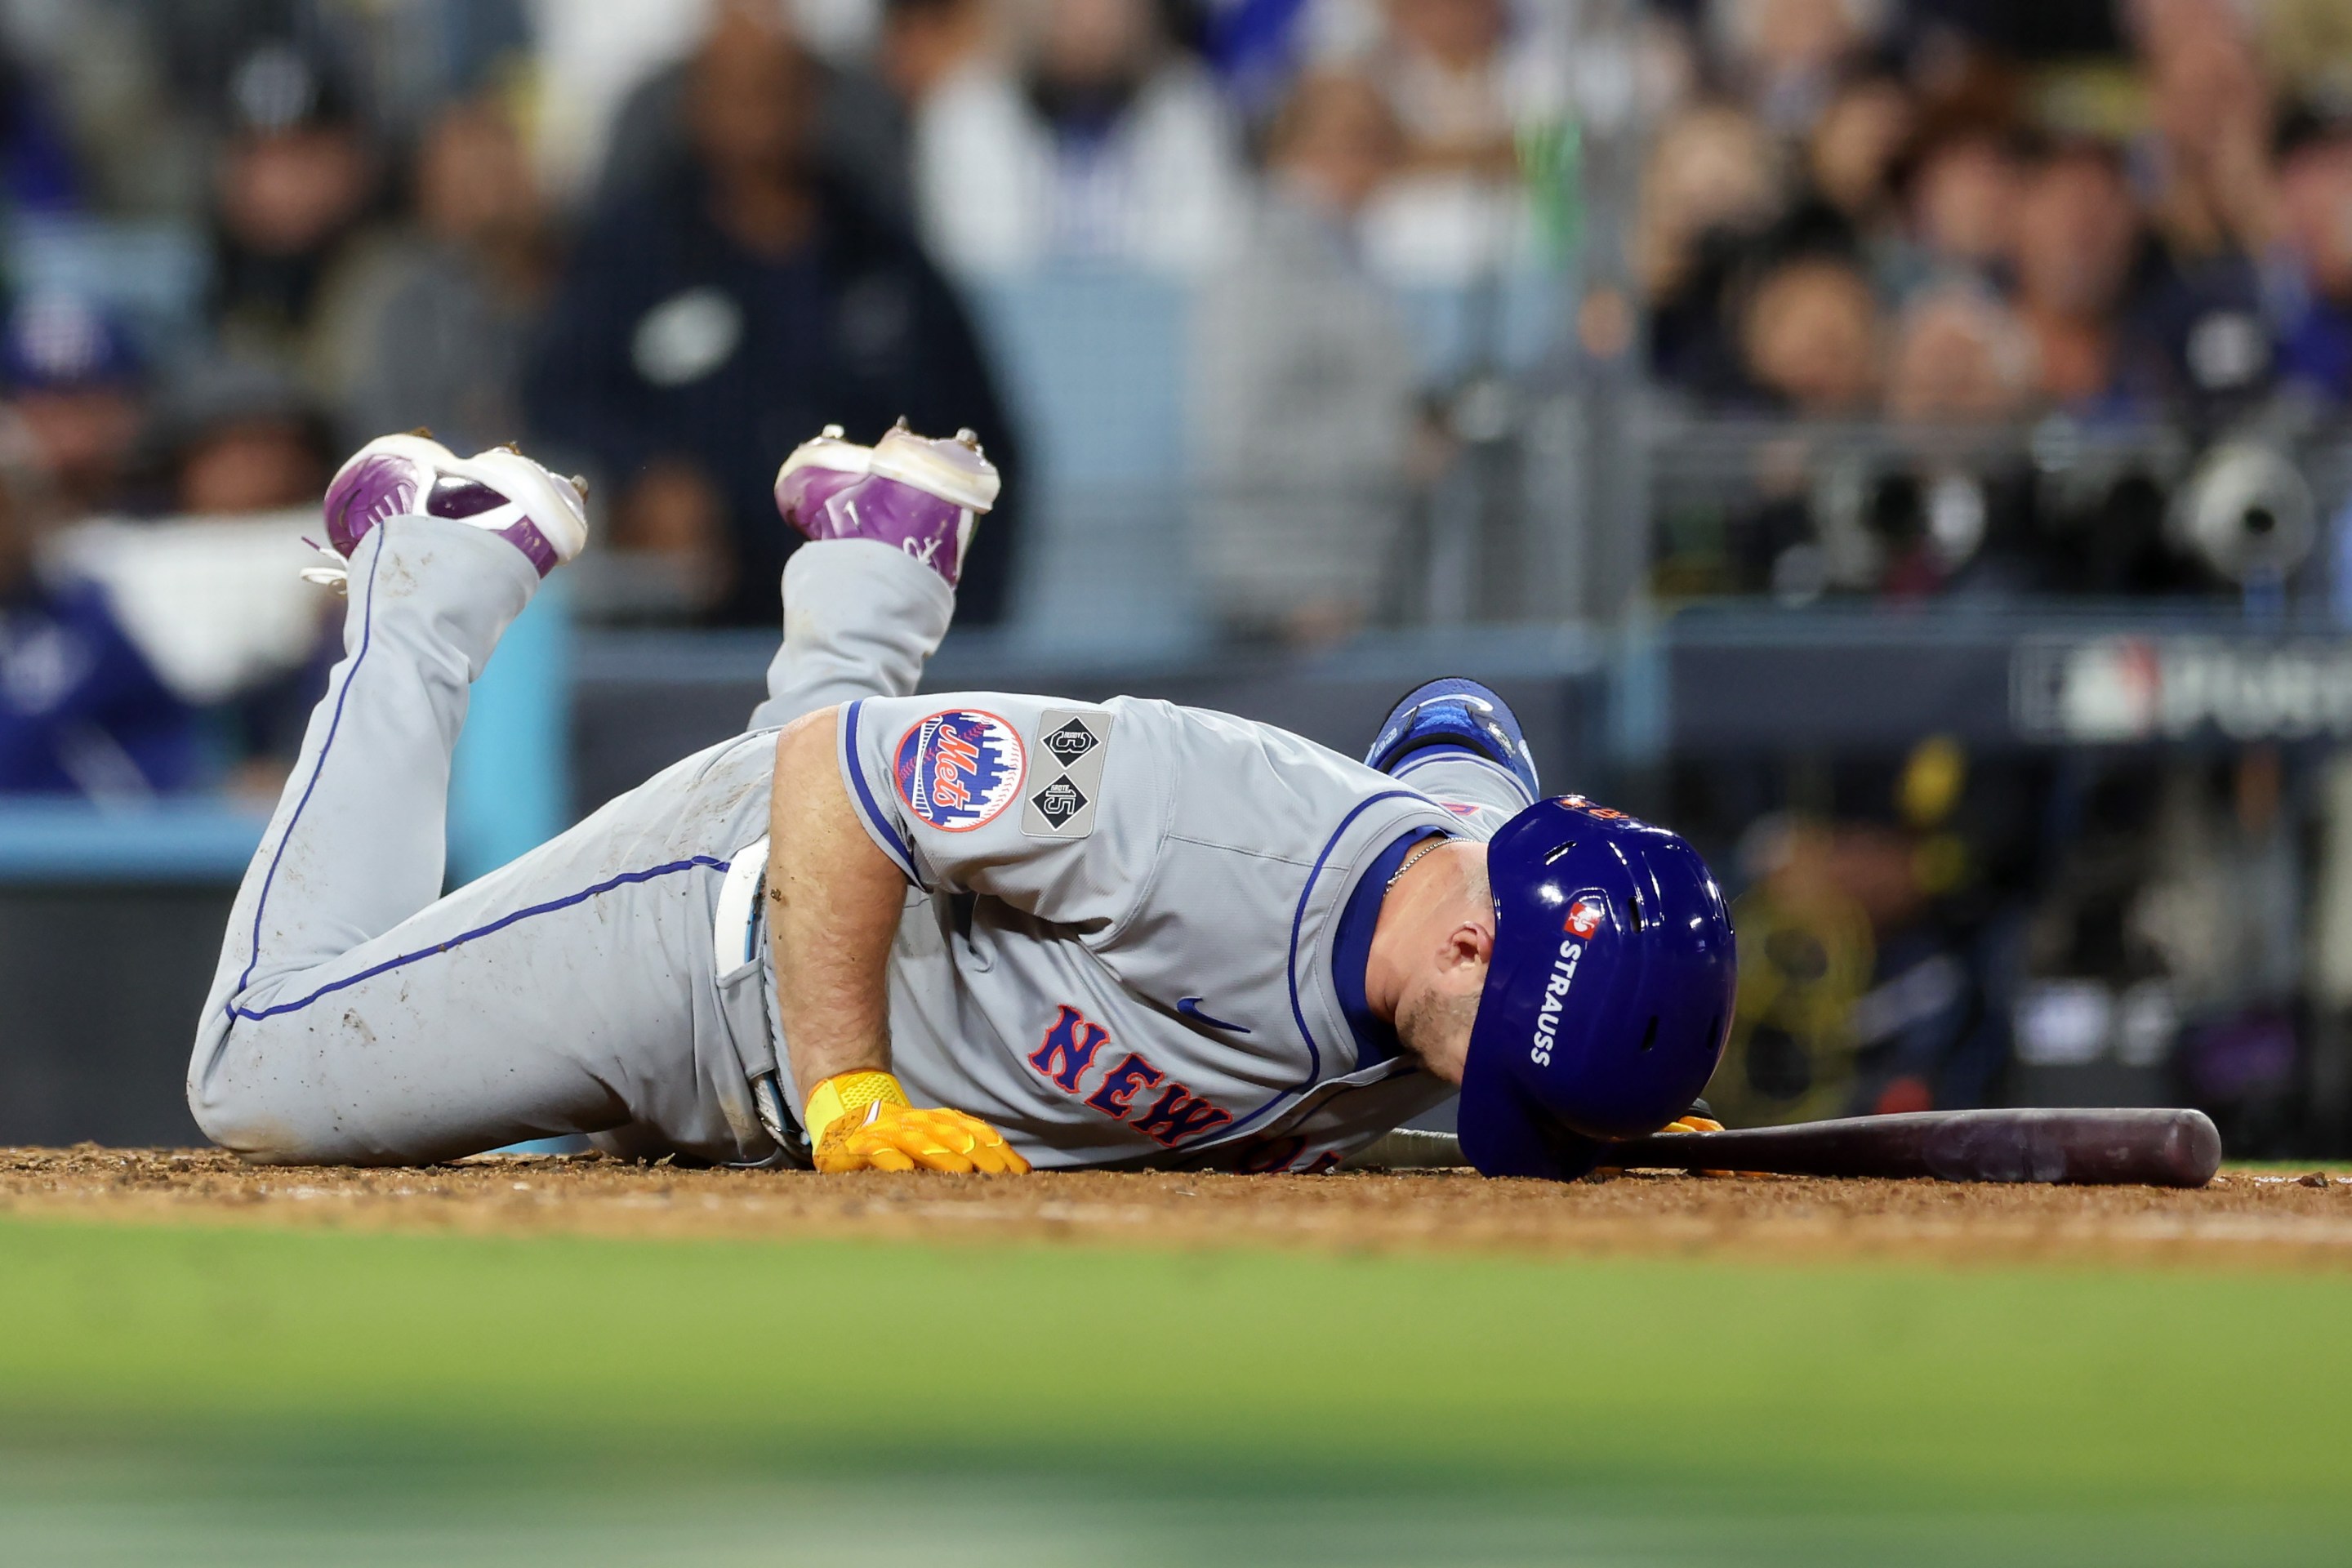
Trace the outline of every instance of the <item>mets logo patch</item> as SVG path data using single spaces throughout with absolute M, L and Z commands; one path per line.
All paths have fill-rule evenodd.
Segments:
M 897 792 L 915 816 L 937 829 L 950 832 L 971 831 L 996 818 L 1017 796 L 1027 770 L 1024 744 L 1012 725 L 998 716 L 982 711 L 952 710 L 929 716 L 908 729 L 896 745 L 894 776 Z

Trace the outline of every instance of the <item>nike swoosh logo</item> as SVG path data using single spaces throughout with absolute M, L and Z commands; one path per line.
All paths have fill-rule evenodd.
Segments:
M 1199 1005 L 1201 999 L 1196 996 L 1183 996 L 1176 1003 L 1176 1009 L 1181 1015 L 1219 1030 L 1244 1035 L 1253 1033 L 1248 1027 L 1219 1019 L 1204 1012 Z

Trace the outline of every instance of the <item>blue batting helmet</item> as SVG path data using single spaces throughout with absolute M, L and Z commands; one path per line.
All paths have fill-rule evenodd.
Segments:
M 1572 1179 L 1602 1163 L 1606 1140 L 1647 1135 L 1685 1113 L 1715 1071 L 1731 1019 L 1737 969 L 1733 933 L 1723 896 L 1700 857 L 1678 836 L 1573 795 L 1542 800 L 1507 822 L 1488 846 L 1488 874 L 1497 918 L 1493 952 L 1467 1052 L 1457 1123 L 1465 1154 L 1482 1173 Z

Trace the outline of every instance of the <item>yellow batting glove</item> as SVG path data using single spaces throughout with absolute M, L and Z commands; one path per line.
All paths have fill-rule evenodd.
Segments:
M 894 1076 L 878 1070 L 839 1074 L 822 1081 L 809 1098 L 804 1122 L 814 1144 L 814 1163 L 820 1173 L 837 1173 L 865 1169 L 1022 1174 L 1031 1170 L 1026 1161 L 984 1121 L 954 1110 L 913 1108 Z

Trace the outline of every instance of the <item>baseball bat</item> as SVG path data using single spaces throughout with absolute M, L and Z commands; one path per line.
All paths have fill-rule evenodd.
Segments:
M 1724 1132 L 1658 1134 L 1623 1142 L 1612 1150 L 1606 1163 L 1620 1167 L 1747 1171 L 1818 1176 L 1940 1179 L 1945 1181 L 2203 1186 L 2217 1170 L 2222 1151 L 2211 1121 L 2195 1110 L 2012 1110 L 1906 1113 Z M 1400 1130 L 1385 1135 L 1346 1163 L 1349 1168 L 1381 1170 L 1451 1169 L 1465 1163 L 1453 1134 Z
M 1898 1113 L 1752 1130 L 1659 1134 L 1622 1142 L 1606 1163 L 1623 1167 L 1727 1170 L 1833 1177 L 1935 1178 L 1946 1181 L 2201 1187 L 2215 1174 L 2222 1156 L 2219 1133 L 2209 1117 L 2194 1110 L 2123 1109 L 2023 1109 Z

